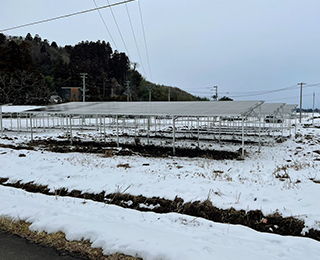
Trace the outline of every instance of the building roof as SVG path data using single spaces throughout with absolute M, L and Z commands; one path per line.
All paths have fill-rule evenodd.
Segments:
M 180 101 L 182 102 L 73 102 L 48 106 L 37 109 L 29 110 L 26 113 L 46 113 L 78 115 L 78 114 L 91 115 L 111 115 L 152 116 L 246 116 L 254 109 L 261 105 L 264 101 L 208 101 L 186 102 Z

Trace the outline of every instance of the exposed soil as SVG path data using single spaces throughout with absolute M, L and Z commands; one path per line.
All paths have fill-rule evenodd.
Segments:
M 220 139 L 216 137 L 218 134 L 212 138 L 197 136 L 197 132 L 195 131 L 193 136 L 176 136 L 175 139 L 178 140 L 187 140 L 197 142 L 198 140 L 204 142 L 208 141 L 208 142 L 225 144 L 223 143 L 241 144 L 242 142 L 241 138 L 239 139 L 234 138 L 230 139 L 224 138 L 225 134 L 221 133 Z M 148 137 L 152 140 L 158 140 L 156 139 L 172 141 L 172 137 L 163 135 L 168 133 L 166 132 L 159 131 L 155 134 Z M 255 145 L 259 144 L 259 142 L 252 140 L 244 140 L 245 145 L 251 144 L 255 144 Z M 250 134 L 250 137 L 254 138 L 260 136 L 257 134 Z M 235 134 L 232 136 L 241 136 L 241 134 Z M 121 137 L 126 136 L 135 137 L 126 134 Z
M 9 148 L 19 150 L 25 149 L 28 150 L 34 150 L 38 148 L 52 152 L 63 153 L 77 152 L 82 153 L 96 153 L 101 154 L 112 153 L 111 155 L 129 156 L 130 155 L 141 155 L 149 157 L 164 157 L 173 156 L 173 151 L 171 147 L 163 147 L 152 145 L 121 144 L 121 149 L 116 149 L 118 145 L 114 142 L 103 143 L 101 142 L 87 142 L 75 140 L 71 146 L 70 141 L 62 140 L 45 139 L 43 140 L 36 140 L 27 144 L 11 145 L 0 144 L 0 147 Z M 241 149 L 237 151 L 229 151 L 194 148 L 180 148 L 176 147 L 174 156 L 194 158 L 195 157 L 202 157 L 217 160 L 223 160 L 228 159 L 232 160 L 236 159 L 240 159 Z
M 32 182 L 26 183 L 19 181 L 15 183 L 9 183 L 9 178 L 0 178 L 0 185 L 24 189 L 29 192 L 40 193 L 53 196 L 66 196 L 87 199 L 108 204 L 112 204 L 141 211 L 152 211 L 158 213 L 166 213 L 175 212 L 192 216 L 204 218 L 213 221 L 222 223 L 239 224 L 246 226 L 258 231 L 278 234 L 305 237 L 311 238 L 320 241 L 320 230 L 311 229 L 306 233 L 302 235 L 302 231 L 305 226 L 304 221 L 291 217 L 283 217 L 277 213 L 265 216 L 260 210 L 254 210 L 246 212 L 245 210 L 235 210 L 234 208 L 226 209 L 220 209 L 212 205 L 211 201 L 207 200 L 203 201 L 186 202 L 181 198 L 177 197 L 173 200 L 156 197 L 149 198 L 141 195 L 135 196 L 129 194 L 115 193 L 107 194 L 103 191 L 97 194 L 91 193 L 84 193 L 79 190 L 68 191 L 67 189 L 63 188 L 51 192 L 47 185 L 37 185 Z

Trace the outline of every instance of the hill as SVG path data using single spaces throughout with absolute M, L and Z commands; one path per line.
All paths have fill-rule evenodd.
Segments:
M 28 33 L 26 37 L 6 36 L 0 33 L 0 103 L 27 104 L 48 104 L 50 95 L 56 94 L 68 101 L 73 99 L 69 89 L 73 89 L 76 99 L 81 101 L 82 82 L 81 73 L 86 73 L 86 101 L 145 101 L 149 100 L 149 89 L 152 88 L 152 101 L 168 100 L 177 101 L 183 101 L 202 100 L 192 95 L 178 88 L 174 87 L 155 84 L 148 81 L 136 70 L 136 65 L 131 63 L 127 55 L 121 52 L 113 51 L 109 43 L 102 41 L 93 42 L 83 41 L 74 46 L 68 45 L 61 47 L 54 41 L 42 40 L 38 34 L 33 37 Z

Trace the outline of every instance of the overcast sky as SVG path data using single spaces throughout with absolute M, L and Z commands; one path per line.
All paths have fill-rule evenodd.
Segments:
M 121 37 L 109 8 L 100 11 L 108 29 L 104 25 L 99 13 L 96 11 L 59 20 L 23 28 L 2 32 L 7 35 L 25 36 L 29 32 L 33 35 L 39 34 L 42 39 L 48 39 L 49 42 L 56 41 L 59 46 L 74 45 L 82 41 L 91 41 L 104 40 L 111 43 L 112 48 L 127 53 L 131 61 L 139 64 L 138 70 L 148 80 L 154 83 L 177 87 L 196 95 L 209 97 L 213 95 L 213 87 L 218 86 L 218 97 L 228 96 L 237 100 L 264 100 L 268 102 L 282 102 L 290 104 L 299 104 L 300 87 L 297 83 L 304 82 L 303 95 L 303 108 L 313 108 L 313 93 L 316 93 L 316 107 L 320 108 L 320 84 L 312 87 L 320 82 L 320 0 L 201 0 L 197 1 L 185 0 L 139 0 L 111 8 L 121 33 Z M 0 13 L 1 21 L 0 30 L 28 23 L 94 8 L 94 0 L 58 0 L 53 1 L 35 0 L 30 1 L 18 0 L 2 2 Z M 108 5 L 108 0 L 95 0 L 98 6 Z M 147 50 L 144 40 L 140 11 L 141 10 L 147 45 Z M 130 16 L 138 48 L 136 47 L 130 23 Z M 109 0 L 111 4 L 122 1 Z M 266 94 L 266 93 L 281 89 L 285 90 Z

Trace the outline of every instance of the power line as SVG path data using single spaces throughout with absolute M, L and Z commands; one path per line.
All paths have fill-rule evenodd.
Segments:
M 125 4 L 128 17 L 130 25 L 134 40 L 137 51 L 139 57 L 143 72 L 144 72 L 144 75 L 146 75 L 145 71 L 141 57 L 139 48 L 138 46 L 136 37 L 132 22 L 129 11 L 127 4 Z
M 309 87 L 320 86 L 320 83 L 316 83 L 318 84 L 308 84 L 304 87 Z
M 277 89 L 265 91 L 254 91 L 244 92 L 246 91 L 238 92 L 222 92 L 219 94 L 228 94 L 234 97 L 241 97 L 254 96 L 268 94 L 282 91 L 300 88 L 296 85 L 293 85 L 293 86 Z M 210 92 L 208 91 L 205 92 L 189 90 L 187 91 L 193 92 L 205 94 L 210 94 Z M 235 96 L 234 95 L 234 94 L 240 94 Z
M 295 85 L 287 87 L 278 89 L 277 89 L 266 91 L 252 91 L 244 92 L 246 91 L 240 92 L 221 92 L 221 94 L 228 94 L 233 97 L 248 97 L 253 96 L 264 95 L 279 92 L 288 90 L 292 90 L 300 88 L 299 86 Z M 308 88 L 313 87 L 320 86 L 320 83 L 316 83 L 318 84 L 310 84 L 304 85 L 304 88 Z M 209 91 L 205 92 L 202 92 L 189 90 L 190 92 L 194 92 L 204 94 L 210 94 L 210 92 Z M 240 95 L 237 95 L 238 94 Z
M 34 25 L 48 22 L 60 19 L 68 18 L 69 17 L 82 14 L 91 12 L 102 9 L 109 8 L 111 9 L 111 7 L 127 3 L 132 2 L 137 0 L 125 0 L 127 1 L 117 2 L 119 3 L 110 4 L 100 7 L 86 10 L 69 14 L 43 20 L 26 24 L 8 28 L 0 30 L 0 32 L 3 32 L 21 28 L 30 26 Z
M 116 18 L 114 13 L 111 7 L 109 0 L 107 0 L 107 1 L 110 6 L 110 11 L 112 15 L 113 19 L 115 23 L 121 39 L 123 43 L 124 47 L 129 58 L 130 59 L 129 51 L 128 50 L 122 34 Z M 133 1 L 135 0 L 130 0 Z
M 278 89 L 267 91 L 248 92 L 247 93 L 249 94 L 245 94 L 233 96 L 234 97 L 247 97 L 254 96 L 263 95 L 279 92 L 283 91 L 296 89 L 299 88 L 297 85 L 293 85 L 295 86 L 292 86 L 284 88 Z M 242 93 L 244 93 L 243 91 Z
M 105 21 L 100 11 L 100 9 L 97 9 L 97 10 L 101 19 L 102 19 L 102 21 L 107 31 L 112 42 L 113 45 L 113 47 L 114 45 L 117 50 L 118 48 L 111 34 L 110 30 L 109 30 Z M 96 8 L 99 8 L 98 7 L 95 0 L 93 0 L 94 4 L 95 4 Z
M 299 97 L 297 94 L 296 96 L 292 96 L 283 98 L 273 99 L 268 99 L 268 101 L 277 101 L 290 100 L 299 98 Z M 312 94 L 304 94 L 303 97 L 308 97 L 312 96 Z
M 151 79 L 151 81 L 153 81 L 152 78 L 152 74 L 151 69 L 149 56 L 148 51 L 146 36 L 144 25 L 141 6 L 140 3 L 140 1 L 138 0 L 139 11 L 140 15 L 142 30 L 143 34 L 145 47 L 146 53 L 147 62 L 150 75 Z

